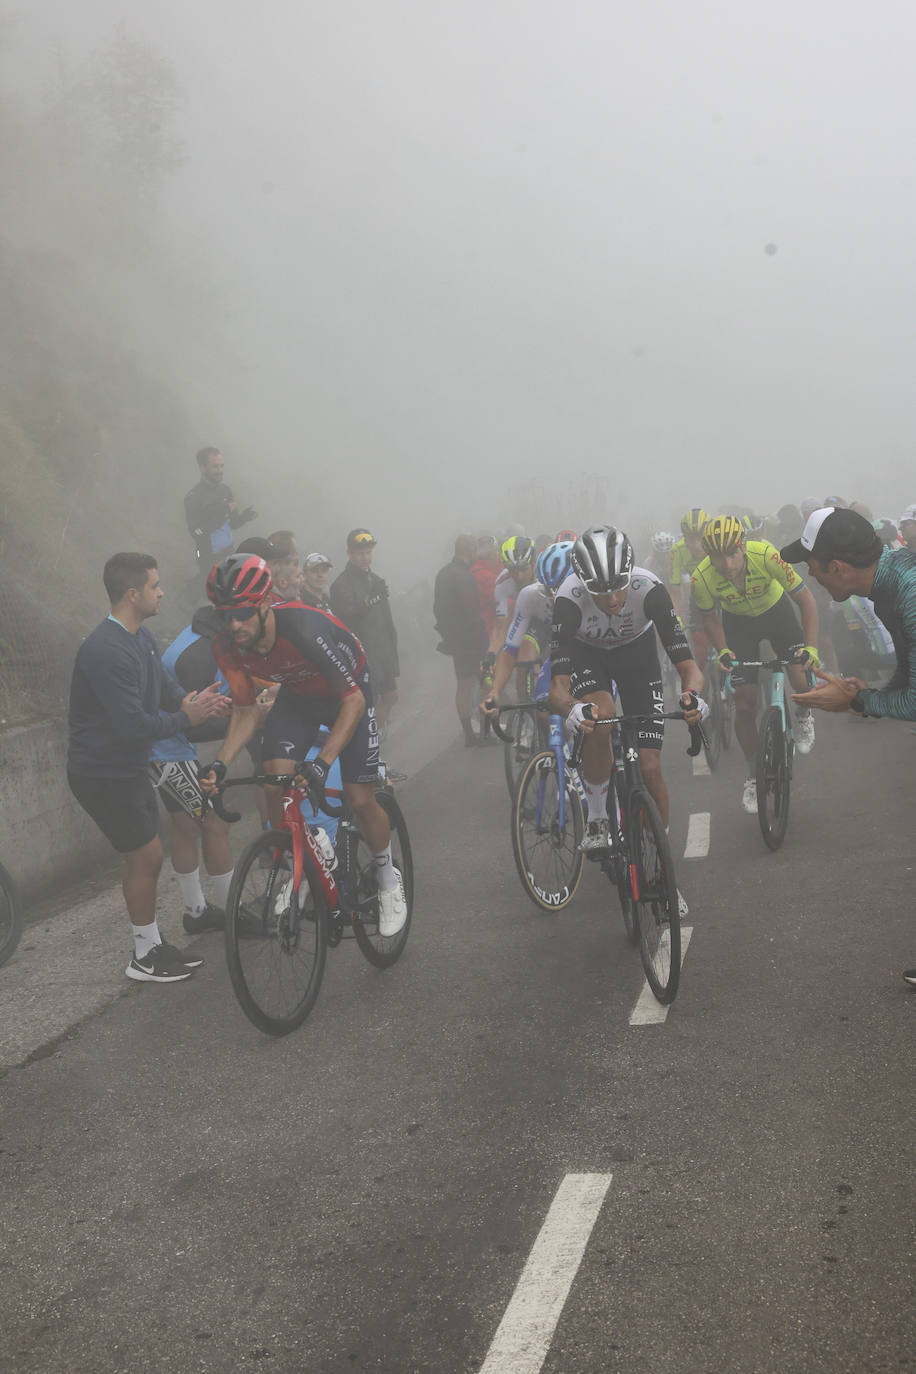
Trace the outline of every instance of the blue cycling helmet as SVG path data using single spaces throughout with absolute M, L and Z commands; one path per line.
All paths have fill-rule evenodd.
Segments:
M 536 578 L 543 586 L 555 592 L 572 570 L 571 554 L 573 546 L 572 540 L 549 544 L 538 557 L 536 564 Z

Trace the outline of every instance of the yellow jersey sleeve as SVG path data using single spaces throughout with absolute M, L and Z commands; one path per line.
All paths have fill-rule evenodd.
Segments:
M 778 582 L 788 593 L 793 594 L 800 590 L 804 585 L 803 580 L 792 565 L 785 562 L 781 557 L 777 548 L 767 541 L 751 541 L 748 545 L 749 550 L 754 543 L 760 551 L 765 569 L 772 579 Z
M 706 556 L 696 567 L 691 576 L 691 590 L 695 604 L 700 610 L 705 612 L 712 611 L 715 607 L 715 599 L 706 581 L 705 573 L 711 569 L 710 559 Z

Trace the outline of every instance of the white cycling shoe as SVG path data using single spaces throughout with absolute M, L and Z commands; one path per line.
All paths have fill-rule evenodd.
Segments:
M 689 907 L 682 893 L 678 890 L 677 894 L 678 904 L 678 916 L 680 921 L 683 921 L 689 914 Z
M 748 814 L 755 815 L 758 813 L 757 788 L 756 778 L 747 778 L 744 784 L 744 788 L 742 796 L 742 807 Z
M 815 741 L 815 729 L 813 716 L 810 712 L 807 716 L 796 718 L 793 731 L 795 743 L 798 752 L 805 755 L 811 752 Z
M 397 887 L 387 891 L 380 890 L 378 895 L 379 905 L 379 935 L 387 938 L 397 935 L 403 928 L 406 922 L 408 911 L 403 879 L 399 870 L 395 869 L 397 876 Z

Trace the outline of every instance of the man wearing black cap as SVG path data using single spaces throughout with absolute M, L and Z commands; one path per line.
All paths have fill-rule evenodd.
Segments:
M 781 556 L 790 563 L 807 562 L 810 575 L 840 603 L 855 595 L 870 598 L 877 614 L 892 636 L 898 667 L 889 682 L 881 689 L 870 688 L 858 678 L 844 679 L 816 670 L 824 686 L 792 697 L 800 705 L 833 711 L 852 711 L 869 716 L 916 720 L 916 550 L 887 548 L 866 518 L 848 509 L 826 507 L 812 512 L 800 538 L 782 549 Z M 916 968 L 904 972 L 905 981 L 916 987 Z
M 376 703 L 375 712 L 379 730 L 386 723 L 397 698 L 396 683 L 400 672 L 397 648 L 397 634 L 391 613 L 387 583 L 371 570 L 373 551 L 377 541 L 366 528 L 355 528 L 347 536 L 348 563 L 330 587 L 329 597 L 332 611 L 360 640 L 366 653 L 371 681 Z

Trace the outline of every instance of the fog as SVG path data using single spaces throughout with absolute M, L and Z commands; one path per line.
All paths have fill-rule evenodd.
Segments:
M 763 512 L 834 492 L 895 516 L 916 494 L 912 479 L 914 292 L 910 268 L 916 229 L 911 61 L 916 15 L 905 3 L 740 6 L 728 3 L 548 3 L 544 0 L 336 0 L 332 3 L 142 0 L 47 1 L 41 7 L 10 6 L 5 83 L 26 101 L 64 63 L 78 64 L 116 31 L 147 42 L 173 66 L 181 93 L 175 125 L 186 159 L 165 187 L 154 229 L 168 250 L 190 262 L 226 351 L 200 346 L 194 326 L 140 274 L 119 292 L 132 345 L 201 421 L 200 442 L 221 445 L 239 499 L 257 503 L 269 525 L 294 523 L 304 545 L 336 553 L 348 525 L 368 524 L 380 538 L 375 565 L 404 585 L 435 570 L 457 529 L 615 520 L 641 531 L 671 523 L 684 505 L 742 502 Z M 157 532 L 197 477 L 189 448 L 185 480 L 171 471 L 155 517 Z M 583 474 L 598 474 L 606 507 L 583 510 Z

